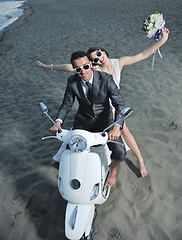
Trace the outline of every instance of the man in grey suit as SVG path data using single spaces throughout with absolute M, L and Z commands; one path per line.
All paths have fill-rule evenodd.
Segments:
M 74 118 L 73 129 L 82 129 L 87 130 L 93 132 L 97 132 L 102 131 L 112 123 L 120 118 L 119 114 L 124 107 L 124 104 L 120 92 L 115 83 L 112 76 L 106 73 L 92 70 L 92 62 L 88 58 L 85 52 L 80 51 L 72 54 L 71 57 L 71 62 L 73 67 L 76 74 L 75 74 L 68 78 L 67 85 L 63 101 L 58 111 L 56 118 L 56 122 L 60 128 L 64 121 L 68 113 L 71 109 L 74 103 L 76 97 L 79 103 L 79 107 L 77 112 Z M 116 177 L 117 167 L 119 166 L 120 162 L 124 160 L 126 152 L 124 145 L 117 144 L 113 143 L 108 143 L 108 148 L 112 151 L 111 156 L 112 162 L 110 168 L 110 173 L 106 185 L 110 186 L 114 185 L 116 181 Z M 117 141 L 122 142 L 120 134 L 120 129 L 122 128 L 123 122 L 121 125 L 115 124 L 112 129 L 108 133 L 109 139 Z M 53 135 L 55 135 L 58 129 L 54 124 L 50 130 Z M 111 106 L 110 101 L 115 109 L 115 119 L 113 119 L 113 111 Z

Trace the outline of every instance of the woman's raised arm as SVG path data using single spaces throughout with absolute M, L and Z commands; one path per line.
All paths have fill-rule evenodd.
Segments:
M 72 65 L 70 64 L 64 64 L 56 65 L 52 64 L 50 65 L 46 65 L 39 61 L 37 62 L 37 66 L 38 66 L 44 70 L 54 70 L 59 71 L 72 72 L 74 71 Z
M 122 69 L 123 66 L 132 64 L 143 60 L 147 58 L 152 54 L 167 41 L 169 33 L 169 30 L 167 28 L 163 27 L 162 29 L 161 36 L 160 40 L 156 41 L 155 44 L 152 45 L 140 53 L 136 55 L 132 56 L 128 56 L 120 57 L 119 60 L 120 68 Z

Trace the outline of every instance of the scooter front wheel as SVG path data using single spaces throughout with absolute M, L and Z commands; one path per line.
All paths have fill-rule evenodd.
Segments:
M 79 239 L 77 240 L 83 239 L 87 240 L 91 239 L 91 233 L 92 225 L 94 217 L 95 209 L 95 205 L 81 205 L 73 204 L 68 202 L 67 204 L 65 220 L 65 234 L 68 239 Z
M 97 216 L 97 210 L 95 209 L 93 220 L 91 228 L 90 233 L 86 238 L 85 236 L 85 232 L 83 235 L 81 239 L 79 240 L 93 240 L 93 236 L 94 230 L 93 223 L 95 220 Z
M 90 235 L 86 237 L 85 236 L 81 236 L 83 237 L 79 240 L 93 240 L 92 235 Z M 85 235 L 85 234 L 84 233 L 84 235 Z

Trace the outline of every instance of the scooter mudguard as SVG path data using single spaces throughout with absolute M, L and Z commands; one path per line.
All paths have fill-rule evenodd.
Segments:
M 94 216 L 95 209 L 95 205 L 81 205 L 73 204 L 68 202 L 67 204 L 65 220 L 65 234 L 68 239 L 73 240 L 79 240 L 83 235 L 83 233 L 85 237 L 89 236 L 91 229 Z

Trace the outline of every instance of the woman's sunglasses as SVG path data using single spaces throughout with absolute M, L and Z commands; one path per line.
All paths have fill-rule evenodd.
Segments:
M 74 70 L 76 73 L 80 73 L 82 71 L 82 67 L 84 70 L 88 70 L 90 66 L 90 63 L 84 65 L 83 66 L 74 68 Z
M 99 57 L 102 56 L 102 51 L 100 50 L 98 50 L 96 54 L 96 57 L 91 61 L 95 64 L 97 64 L 98 60 L 99 62 Z

